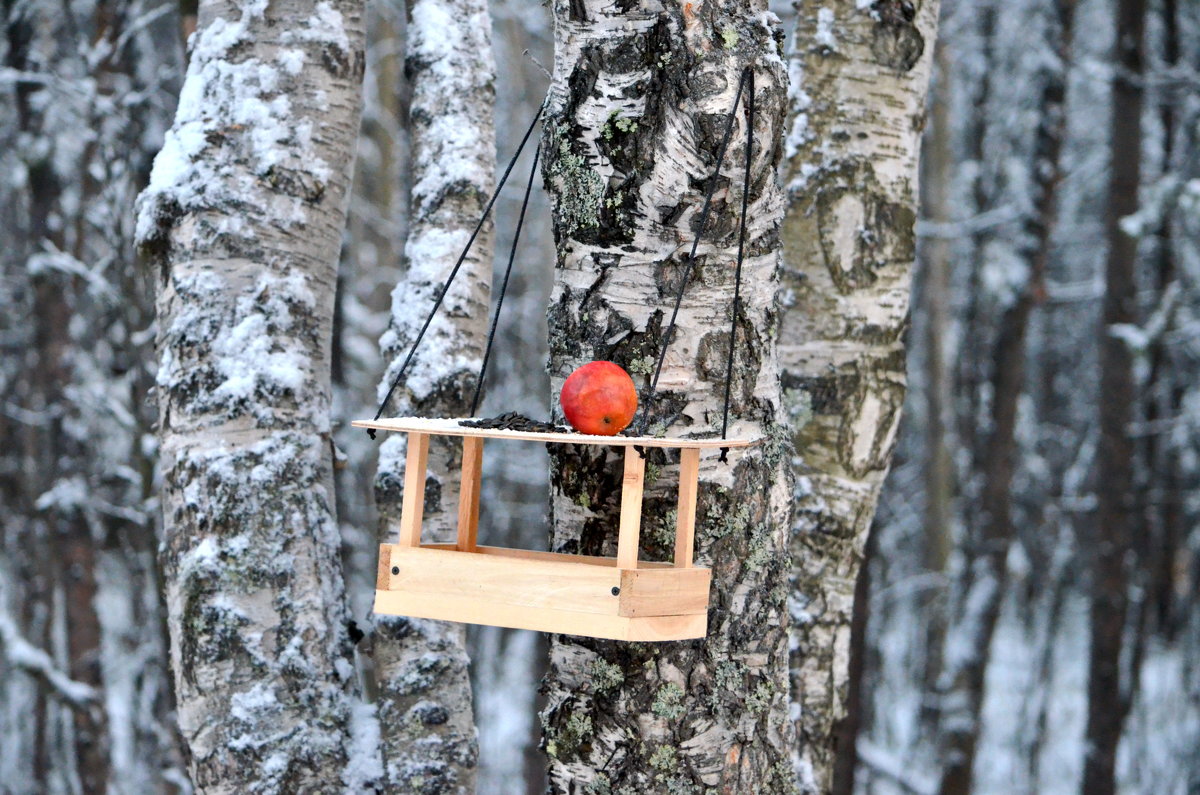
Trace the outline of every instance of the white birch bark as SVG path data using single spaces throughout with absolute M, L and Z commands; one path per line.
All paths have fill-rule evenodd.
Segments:
M 901 335 L 906 327 L 910 278 L 915 252 L 917 165 L 939 4 L 934 0 L 911 4 L 905 0 L 836 0 L 821 5 L 796 3 L 799 17 L 791 63 L 792 114 L 787 139 L 786 185 L 791 201 L 782 234 L 790 303 L 784 313 L 780 347 L 784 385 L 798 453 L 796 507 L 792 538 L 793 564 L 791 688 L 807 792 L 827 791 L 833 771 L 832 731 L 844 714 L 853 595 L 866 537 L 890 459 L 905 388 L 905 358 Z
M 409 230 L 405 248 L 406 275 L 393 292 L 391 321 L 380 345 L 390 363 L 379 389 L 383 398 L 482 213 L 493 187 L 495 162 L 493 113 L 495 68 L 490 45 L 491 25 L 486 0 L 417 0 L 410 5 L 406 67 L 413 97 L 408 112 L 411 157 Z M 387 787 L 431 794 L 473 791 L 477 750 L 463 625 L 419 619 L 376 616 L 373 642 Z M 388 405 L 384 416 L 461 416 L 469 413 L 486 334 L 492 261 L 491 223 L 478 237 L 424 337 L 401 388 Z M 424 541 L 452 541 L 456 525 L 461 448 L 456 439 L 437 437 L 431 441 L 425 500 Z M 394 542 L 400 514 L 406 444 L 405 436 L 397 434 L 382 439 L 376 482 L 376 500 L 381 516 L 380 541 Z
M 556 57 L 543 144 L 546 180 L 553 196 L 558 258 L 550 310 L 551 378 L 555 394 L 572 369 L 595 358 L 614 360 L 633 374 L 645 394 L 701 211 L 743 67 L 755 69 L 757 96 L 747 250 L 737 328 L 730 436 L 767 437 L 763 446 L 731 454 L 727 465 L 706 457 L 702 463 L 696 560 L 714 571 L 706 642 L 657 644 L 618 643 L 561 636 L 553 638 L 544 735 L 553 792 L 792 792 L 794 785 L 792 726 L 787 716 L 787 520 L 790 497 L 789 450 L 779 437 L 782 417 L 775 340 L 779 224 L 783 198 L 775 179 L 785 98 L 783 62 L 766 2 L 694 3 L 556 1 Z M 650 423 L 675 434 L 719 432 L 734 290 L 734 269 L 747 125 L 742 107 L 717 186 L 692 283 L 685 295 Z M 615 553 L 621 463 L 601 448 L 552 454 L 553 548 L 589 554 Z M 673 541 L 676 465 L 652 454 L 644 508 L 641 557 L 663 559 Z
M 332 487 L 329 354 L 335 275 L 358 125 L 363 64 L 362 4 L 353 0 L 293 0 L 277 3 L 202 2 L 177 116 L 140 202 L 137 236 L 158 283 L 158 397 L 161 453 L 165 584 L 179 725 L 189 751 L 193 784 L 202 792 L 292 792 L 364 787 L 372 783 L 371 754 L 346 758 L 354 710 L 347 694 L 350 666 Z

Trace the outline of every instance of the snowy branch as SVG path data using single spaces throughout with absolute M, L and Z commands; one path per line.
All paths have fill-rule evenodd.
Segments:
M 58 668 L 49 654 L 25 640 L 20 634 L 14 621 L 6 612 L 0 612 L 0 647 L 3 651 L 4 659 L 13 666 L 35 676 L 49 686 L 54 694 L 72 708 L 87 711 L 99 702 L 99 693 L 91 686 L 74 680 Z
M 1182 292 L 1180 282 L 1176 281 L 1167 286 L 1156 309 L 1143 326 L 1122 323 L 1110 325 L 1108 331 L 1110 335 L 1124 341 L 1133 354 L 1144 354 L 1154 343 L 1158 341 L 1169 328 L 1176 309 L 1179 305 Z
M 927 218 L 918 219 L 916 229 L 918 237 L 926 239 L 956 240 L 1020 220 L 1020 214 L 1013 205 L 1003 205 L 976 214 L 966 218 L 949 221 L 939 221 Z
M 937 791 L 937 785 L 932 781 L 920 778 L 904 762 L 878 747 L 859 739 L 857 745 L 858 761 L 873 773 L 893 781 L 902 790 L 910 795 L 934 795 Z

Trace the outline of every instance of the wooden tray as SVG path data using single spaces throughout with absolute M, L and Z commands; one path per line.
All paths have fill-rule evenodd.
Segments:
M 711 571 L 693 566 L 694 530 L 700 453 L 703 449 L 744 447 L 757 442 L 749 439 L 671 439 L 656 437 L 593 436 L 575 433 L 529 432 L 464 427 L 458 419 L 399 418 L 353 422 L 353 426 L 408 433 L 408 445 L 398 543 L 381 545 L 374 612 L 631 641 L 665 641 L 705 637 Z M 487 438 L 617 446 L 626 447 L 617 556 L 610 558 L 480 546 L 476 544 L 483 445 Z M 646 562 L 637 560 L 645 462 L 634 446 L 679 448 L 681 462 L 673 563 Z M 462 475 L 456 544 L 420 544 L 429 439 L 432 434 L 463 438 Z

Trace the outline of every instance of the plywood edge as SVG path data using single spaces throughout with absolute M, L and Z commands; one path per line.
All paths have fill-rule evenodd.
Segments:
M 393 544 L 379 544 L 379 556 L 377 572 L 377 589 L 384 590 L 388 589 L 390 585 L 391 552 Z
M 762 438 L 673 438 L 642 436 L 600 436 L 575 433 L 541 432 L 466 427 L 459 424 L 460 420 L 474 418 L 434 418 L 403 417 L 374 420 L 353 420 L 351 425 L 358 428 L 467 437 L 475 437 L 568 444 L 580 444 L 614 446 L 634 446 L 672 448 L 705 448 L 710 449 L 747 447 L 760 443 Z
M 530 609 L 460 597 L 439 596 L 436 600 L 395 590 L 376 590 L 375 613 L 442 620 L 627 641 L 657 642 L 703 638 L 707 631 L 707 613 L 678 616 L 637 617 L 589 614 L 550 608 Z

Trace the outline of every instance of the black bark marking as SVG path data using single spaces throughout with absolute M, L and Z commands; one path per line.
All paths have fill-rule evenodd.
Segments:
M 879 18 L 872 31 L 871 52 L 879 64 L 900 72 L 908 72 L 916 65 L 924 51 L 925 44 L 923 36 L 913 23 L 916 10 L 908 0 L 878 0 L 871 8 Z
M 876 270 L 893 265 L 906 265 L 915 257 L 915 210 L 903 203 L 887 201 L 870 164 L 863 161 L 847 161 L 839 167 L 840 173 L 823 188 L 817 198 L 818 232 L 825 265 L 838 290 L 844 294 L 869 286 L 877 280 Z M 849 252 L 843 241 L 844 230 L 840 221 L 852 209 L 841 202 L 845 200 L 857 203 L 861 221 Z

